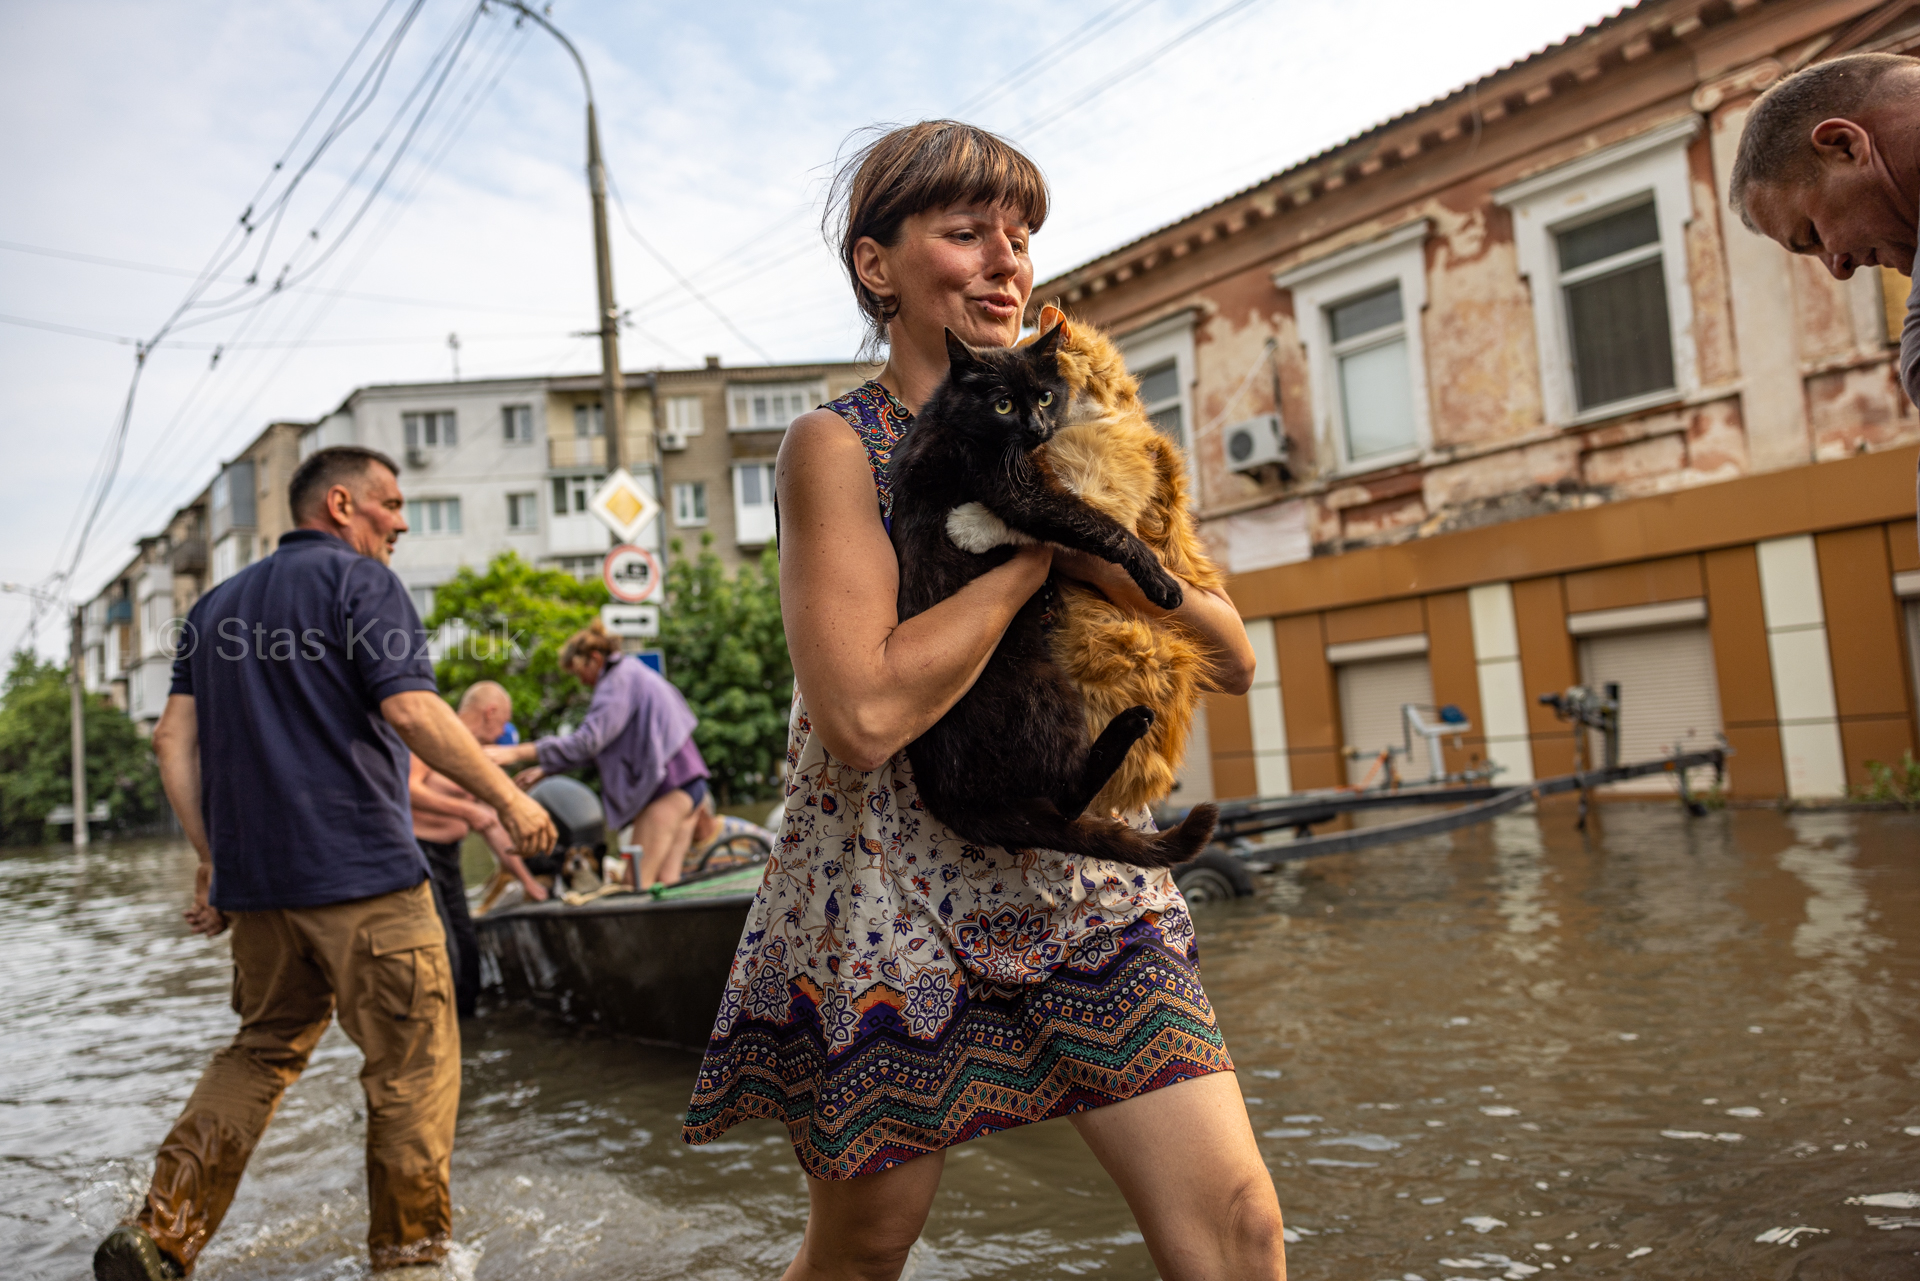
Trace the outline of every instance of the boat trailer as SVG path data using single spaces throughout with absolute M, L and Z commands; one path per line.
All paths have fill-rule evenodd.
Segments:
M 1688 770 L 1711 768 L 1718 783 L 1733 750 L 1724 743 L 1700 751 L 1675 751 L 1659 759 L 1630 763 L 1619 762 L 1619 685 L 1611 683 L 1598 690 L 1579 686 L 1538 699 L 1580 730 L 1592 730 L 1603 742 L 1598 762 L 1564 775 L 1501 787 L 1490 780 L 1497 767 L 1484 766 L 1463 775 L 1438 776 L 1439 735 L 1465 731 L 1465 720 L 1443 708 L 1437 727 L 1419 714 L 1426 710 L 1410 704 L 1402 709 L 1410 740 L 1415 732 L 1427 738 L 1435 773 L 1427 783 L 1401 787 L 1391 766 L 1392 755 L 1409 753 L 1398 746 L 1381 753 L 1389 764 L 1379 787 L 1326 789 L 1279 797 L 1222 802 L 1213 844 L 1202 859 L 1220 852 L 1248 862 L 1270 865 L 1347 852 L 1435 835 L 1486 822 L 1547 796 L 1580 792 L 1579 827 L 1586 826 L 1593 789 L 1636 778 L 1672 773 L 1682 805 L 1696 817 L 1707 812 L 1688 786 Z M 1313 828 L 1347 815 L 1410 807 L 1447 807 L 1441 812 L 1388 823 L 1314 835 Z M 1575 764 L 1585 766 L 1589 735 L 1577 731 Z M 1186 811 L 1170 809 L 1159 816 L 1163 827 L 1178 821 Z M 1293 840 L 1257 840 L 1291 830 Z

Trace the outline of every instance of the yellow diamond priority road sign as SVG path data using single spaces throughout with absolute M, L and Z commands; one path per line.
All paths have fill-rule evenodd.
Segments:
M 644 529 L 655 520 L 660 510 L 658 503 L 623 467 L 611 475 L 589 503 L 589 510 L 602 521 L 622 543 L 633 542 Z

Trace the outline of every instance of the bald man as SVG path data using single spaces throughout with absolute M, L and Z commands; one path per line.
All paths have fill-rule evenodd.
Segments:
M 1845 281 L 1861 268 L 1883 266 L 1912 277 L 1920 233 L 1920 59 L 1878 53 L 1851 55 L 1812 65 L 1777 83 L 1755 102 L 1745 122 L 1730 182 L 1729 202 L 1750 229 L 1772 238 L 1793 253 L 1817 257 L 1834 277 Z M 1907 395 L 1920 405 L 1920 289 L 1909 295 L 1898 366 Z
M 469 911 L 461 865 L 461 844 L 470 832 L 480 832 L 500 862 L 519 879 L 530 899 L 543 899 L 547 892 L 529 875 L 523 862 L 511 853 L 511 841 L 494 810 L 436 771 L 417 755 L 412 758 L 409 776 L 409 795 L 413 833 L 431 871 L 436 901 L 445 928 L 455 981 L 456 1007 L 461 1018 L 474 1015 L 480 978 L 477 942 Z M 457 717 L 480 745 L 495 743 L 512 714 L 511 699 L 504 687 L 493 681 L 481 681 L 468 688 L 460 700 Z

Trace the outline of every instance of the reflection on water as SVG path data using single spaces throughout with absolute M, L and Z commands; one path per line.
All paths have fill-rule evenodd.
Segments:
M 1570 809 L 1506 817 L 1478 831 L 1301 865 L 1260 881 L 1260 896 L 1201 913 L 1202 965 L 1288 1218 L 1295 1278 L 1603 1277 L 1888 1278 L 1920 1276 L 1920 939 L 1920 822 L 1907 815 L 1726 813 L 1691 822 L 1671 807 L 1608 805 L 1590 837 L 1573 831 Z M 116 843 L 77 861 L 63 848 L 1 858 L 0 958 L 9 986 L 0 1015 L 0 1213 L 18 1277 L 78 1277 L 97 1238 L 135 1202 L 155 1147 L 212 1049 L 232 1033 L 225 947 L 184 936 L 175 914 L 190 885 L 191 855 L 179 845 Z M 678 1142 L 694 1059 L 575 1034 L 507 1011 L 469 1023 L 454 1191 L 461 1277 L 776 1277 L 796 1246 L 806 1213 L 802 1181 L 779 1129 L 756 1122 L 701 1150 Z M 917 1278 L 1152 1277 L 1152 1267 L 1120 1199 L 1068 1127 L 1058 1121 L 958 1147 L 910 1274 Z M 333 1030 L 288 1098 L 198 1276 L 225 1278 L 359 1278 L 365 1229 L 357 1052 Z

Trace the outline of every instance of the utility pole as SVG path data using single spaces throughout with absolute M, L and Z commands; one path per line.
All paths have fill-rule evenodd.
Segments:
M 504 0 L 509 7 L 549 31 L 568 51 L 580 72 L 587 97 L 587 168 L 592 204 L 602 362 L 603 416 L 605 435 L 605 464 L 610 475 L 621 466 L 624 419 L 624 381 L 619 358 L 619 312 L 615 301 L 606 209 L 607 185 L 598 135 L 596 110 L 588 72 L 576 47 L 544 16 L 518 0 Z
M 73 843 L 76 850 L 86 848 L 89 843 L 85 765 L 84 686 L 83 675 L 84 653 L 84 605 L 75 604 L 72 613 L 69 675 L 71 718 L 71 749 L 72 755 L 71 778 L 73 812 Z

